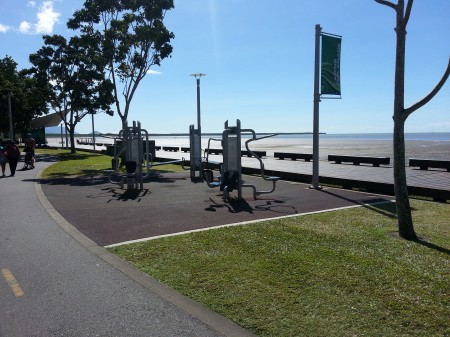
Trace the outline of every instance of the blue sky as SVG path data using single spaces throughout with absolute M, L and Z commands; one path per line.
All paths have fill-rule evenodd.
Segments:
M 251 128 L 258 132 L 312 132 L 313 97 L 314 35 L 315 25 L 320 24 L 325 32 L 343 36 L 341 74 L 342 100 L 322 100 L 320 107 L 320 131 L 330 133 L 391 132 L 393 127 L 392 117 L 395 44 L 395 14 L 393 10 L 372 0 L 175 0 L 175 8 L 166 15 L 165 25 L 175 34 L 172 57 L 166 60 L 143 80 L 133 100 L 129 120 L 139 120 L 150 133 L 188 132 L 189 124 L 196 124 L 196 81 L 190 74 L 200 72 L 208 75 L 201 79 L 201 116 L 203 132 L 221 132 L 227 119 L 232 126 L 238 117 L 244 128 Z M 427 94 L 440 79 L 447 64 L 450 52 L 450 0 L 416 0 L 408 27 L 405 94 L 407 107 Z M 42 47 L 42 34 L 70 35 L 65 24 L 74 11 L 82 7 L 83 0 L 30 1 L 14 0 L 0 0 L 0 58 L 10 55 L 19 65 L 19 69 L 30 67 L 27 56 Z M 406 132 L 450 132 L 450 85 L 448 81 L 438 95 L 427 105 L 410 116 L 406 125 Z M 98 115 L 95 119 L 96 129 L 102 132 L 118 132 L 120 127 L 119 116 Z M 78 125 L 77 133 L 91 132 L 91 119 L 85 119 Z

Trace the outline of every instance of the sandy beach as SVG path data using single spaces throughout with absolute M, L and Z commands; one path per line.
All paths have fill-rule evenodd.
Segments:
M 320 160 L 327 160 L 328 154 L 354 155 L 368 156 L 393 157 L 393 148 L 392 141 L 387 137 L 365 137 L 361 135 L 353 137 L 347 137 L 328 135 L 321 135 L 319 152 L 320 156 Z M 313 144 L 311 135 L 299 136 L 292 136 L 284 135 L 282 136 L 276 136 L 255 141 L 250 143 L 250 148 L 259 151 L 266 151 L 268 156 L 273 156 L 275 152 L 312 153 Z M 406 159 L 411 158 L 431 159 L 450 160 L 450 136 L 446 140 L 448 133 L 438 137 L 422 137 L 425 138 L 437 138 L 432 140 L 424 139 L 406 139 Z M 185 136 L 150 136 L 149 139 L 154 140 L 157 146 L 166 146 L 189 147 L 189 137 Z M 102 137 L 96 137 L 96 150 L 105 150 L 107 144 L 113 144 L 113 139 Z M 57 147 L 61 146 L 61 138 L 56 136 L 47 136 L 48 146 Z M 208 145 L 208 141 L 211 137 L 202 137 L 202 148 L 205 149 Z M 220 141 L 211 141 L 211 148 L 221 148 Z M 77 144 L 77 148 L 93 149 L 93 145 L 81 145 Z M 245 147 L 244 143 L 246 139 L 242 138 L 242 147 Z M 77 139 L 85 139 L 88 137 L 77 137 Z M 220 138 L 220 136 L 214 136 L 214 138 Z

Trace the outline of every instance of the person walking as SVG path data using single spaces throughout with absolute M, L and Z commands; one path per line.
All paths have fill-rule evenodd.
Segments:
M 7 143 L 5 151 L 7 159 L 9 164 L 10 170 L 10 176 L 14 176 L 19 159 L 20 155 L 20 151 L 16 144 L 15 146 L 14 141 L 8 140 Z
M 32 137 L 31 133 L 27 133 L 27 137 L 24 141 L 25 146 L 24 151 L 26 155 L 25 156 L 24 165 L 23 169 L 25 169 L 29 166 L 34 169 L 35 157 L 35 150 L 36 142 Z M 27 161 L 28 158 L 28 163 Z
M 5 172 L 7 159 L 5 151 L 5 146 L 4 148 L 2 144 L 0 144 L 0 165 L 2 172 L 2 176 L 0 177 L 4 178 L 5 176 Z

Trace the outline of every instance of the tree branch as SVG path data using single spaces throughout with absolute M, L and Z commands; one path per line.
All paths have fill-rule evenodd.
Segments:
M 394 9 L 395 10 L 397 10 L 397 6 L 394 4 L 386 0 L 373 0 L 380 4 L 385 5 Z
M 409 20 L 414 0 L 408 0 L 407 7 L 405 12 L 404 23 L 405 28 Z
M 431 100 L 440 90 L 443 86 L 447 80 L 450 74 L 450 59 L 449 57 L 449 62 L 447 66 L 447 68 L 441 79 L 434 89 L 425 97 L 421 100 L 410 107 L 404 110 L 405 116 L 406 117 L 407 117 L 412 113 L 423 106 Z

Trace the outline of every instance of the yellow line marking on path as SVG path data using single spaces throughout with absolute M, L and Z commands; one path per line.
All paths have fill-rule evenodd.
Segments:
M 2 268 L 1 273 L 3 277 L 10 287 L 13 293 L 16 297 L 20 297 L 24 295 L 24 293 L 21 288 L 18 282 L 11 271 L 8 269 L 3 269 Z

